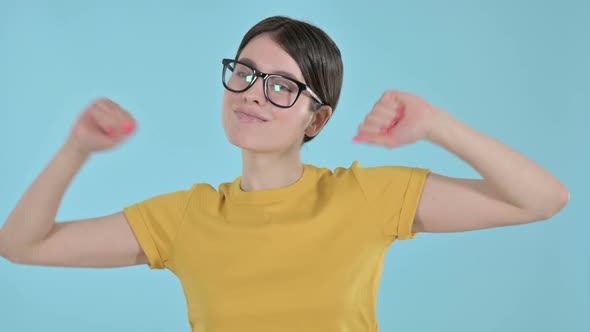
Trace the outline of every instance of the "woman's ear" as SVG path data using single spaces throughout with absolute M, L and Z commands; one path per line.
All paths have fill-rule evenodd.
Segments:
M 314 137 L 318 134 L 328 121 L 332 114 L 332 108 L 327 105 L 322 105 L 318 110 L 313 113 L 312 119 L 307 127 L 305 131 L 305 135 L 309 137 Z

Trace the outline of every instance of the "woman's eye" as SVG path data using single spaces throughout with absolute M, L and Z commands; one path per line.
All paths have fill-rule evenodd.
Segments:
M 279 92 L 292 92 L 288 87 L 278 84 L 274 84 L 274 91 Z
M 253 75 L 250 73 L 242 71 L 240 71 L 236 73 L 238 77 L 245 79 L 247 82 L 251 82 L 253 78 Z

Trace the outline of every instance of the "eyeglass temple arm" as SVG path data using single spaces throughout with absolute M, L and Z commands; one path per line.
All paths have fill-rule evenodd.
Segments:
M 306 87 L 306 89 L 317 102 L 323 105 L 325 105 L 325 104 L 309 87 Z

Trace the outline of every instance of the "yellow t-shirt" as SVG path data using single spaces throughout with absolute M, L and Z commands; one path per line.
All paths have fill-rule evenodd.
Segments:
M 219 186 L 218 190 L 207 184 L 195 184 L 189 189 L 157 196 L 124 209 L 127 218 L 149 261 L 150 269 L 169 269 L 179 278 L 187 300 L 190 326 L 193 332 L 270 332 L 303 331 L 310 332 L 379 331 L 376 315 L 376 301 L 386 250 L 397 239 L 411 239 L 417 235 L 410 230 L 429 169 L 402 166 L 362 167 L 355 161 L 350 168 L 327 169 L 305 164 L 302 177 L 294 184 L 278 189 L 245 192 L 240 189 L 241 177 Z

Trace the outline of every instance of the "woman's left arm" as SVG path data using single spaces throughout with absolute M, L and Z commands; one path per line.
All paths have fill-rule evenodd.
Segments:
M 414 143 L 420 140 L 426 140 L 443 148 L 470 164 L 484 179 L 469 179 L 453 178 L 433 173 L 429 175 L 426 181 L 413 225 L 413 232 L 456 232 L 520 224 L 549 219 L 565 207 L 569 199 L 569 192 L 559 180 L 540 166 L 508 146 L 467 126 L 449 114 L 429 104 L 420 97 L 406 93 L 394 91 L 388 91 L 383 95 L 361 125 L 354 141 L 380 145 L 391 148 Z

